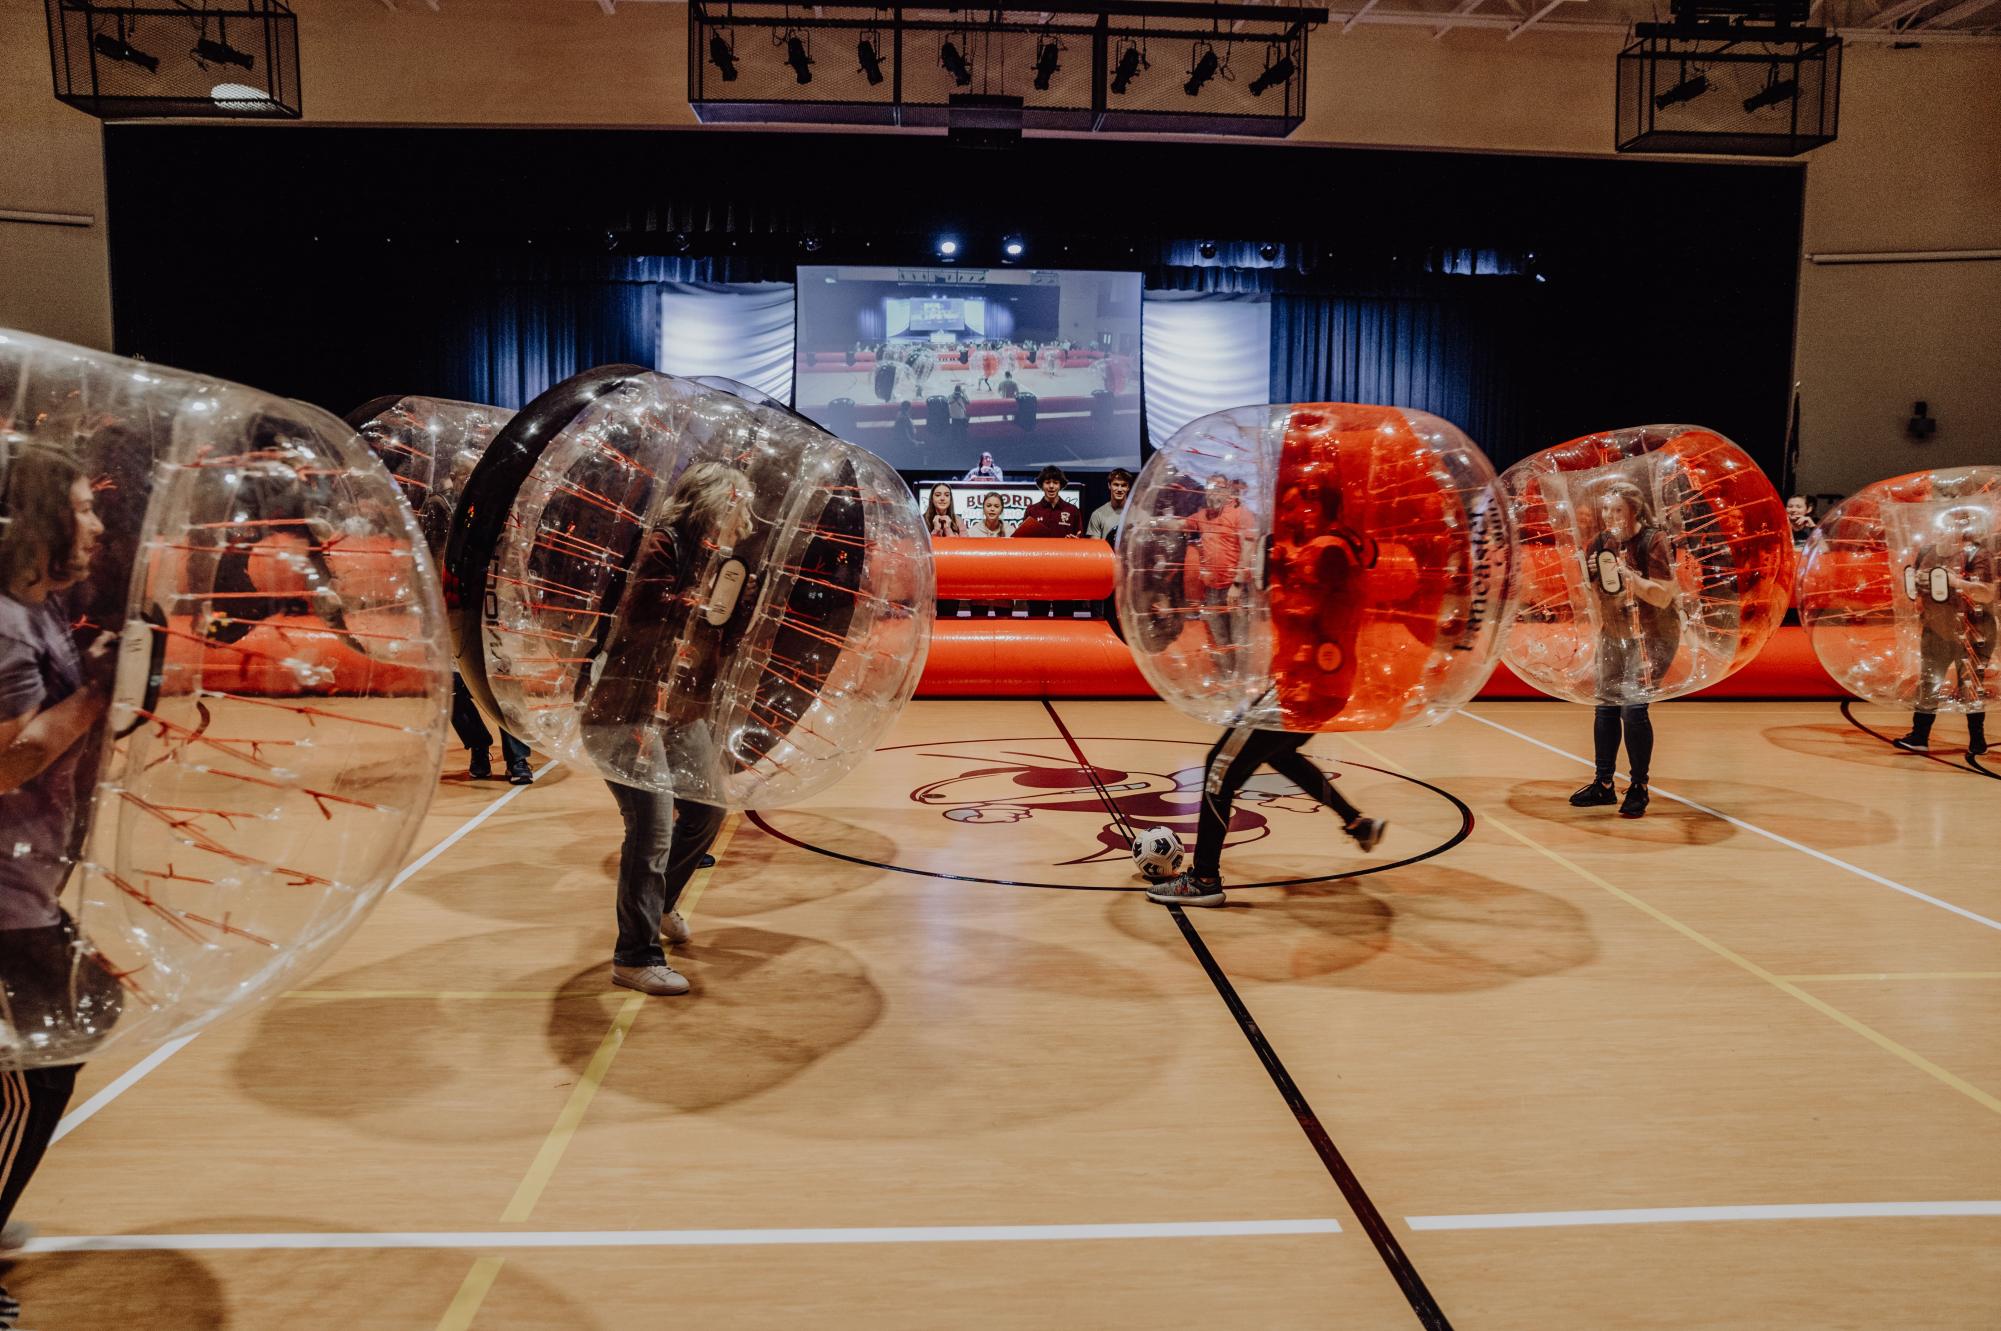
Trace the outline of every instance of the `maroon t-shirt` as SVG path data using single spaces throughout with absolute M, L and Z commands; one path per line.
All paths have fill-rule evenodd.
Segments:
M 1027 506 L 1013 534 L 1017 537 L 1036 537 L 1059 538 L 1080 536 L 1084 526 L 1080 508 L 1059 499 L 1052 501 L 1045 498 Z

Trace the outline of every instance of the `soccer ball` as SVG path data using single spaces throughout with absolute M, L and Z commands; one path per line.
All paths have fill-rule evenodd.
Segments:
M 1134 861 L 1141 874 L 1150 880 L 1158 881 L 1171 878 L 1182 872 L 1186 857 L 1183 847 L 1174 831 L 1162 826 L 1139 831 L 1133 839 L 1131 850 Z

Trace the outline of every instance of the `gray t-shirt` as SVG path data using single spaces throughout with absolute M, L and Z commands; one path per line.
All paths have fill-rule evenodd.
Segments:
M 1124 510 L 1107 502 L 1093 512 L 1087 523 L 1086 534 L 1087 538 L 1113 541 L 1123 520 Z
M 78 767 L 88 742 L 81 740 L 38 775 L 12 791 L 0 792 L 0 930 L 51 927 L 61 921 L 57 898 L 69 873 L 71 842 L 84 817 L 77 786 Z M 54 597 L 32 606 L 0 593 L 0 719 L 12 721 L 57 705 L 83 685 L 82 664 L 70 633 L 64 604 Z

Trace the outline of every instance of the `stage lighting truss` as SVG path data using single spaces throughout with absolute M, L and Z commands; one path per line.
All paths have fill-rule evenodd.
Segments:
M 1806 0 L 1676 0 L 1673 23 L 1635 25 L 1633 40 L 1619 56 L 1616 146 L 1619 152 L 1668 152 L 1792 157 L 1832 141 L 1837 135 L 1842 41 L 1822 28 L 1805 26 Z
M 57 99 L 99 118 L 298 118 L 301 114 L 297 22 L 292 12 L 277 0 L 225 0 L 220 4 L 189 0 L 139 0 L 133 3 L 102 3 L 98 0 L 43 0 Z
M 1019 107 L 1020 130 L 1287 136 L 1304 120 L 1309 29 L 1327 22 L 1327 10 L 1280 5 L 1182 3 L 1178 0 L 1050 0 L 1033 10 L 884 8 L 863 4 L 803 6 L 776 0 L 690 0 L 688 99 L 703 123 L 754 122 L 949 126 L 955 98 Z M 1151 53 L 1188 50 L 1186 73 L 1149 72 Z M 815 61 L 814 41 L 857 51 L 857 61 Z

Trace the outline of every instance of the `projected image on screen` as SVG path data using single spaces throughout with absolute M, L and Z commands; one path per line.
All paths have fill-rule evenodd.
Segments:
M 1108 466 L 1138 462 L 1140 439 L 1141 280 L 1137 273 L 837 267 L 800 267 L 797 287 L 795 404 L 797 411 L 903 469 L 945 471 L 969 469 L 987 452 L 1004 471 L 1035 470 L 1044 464 Z

